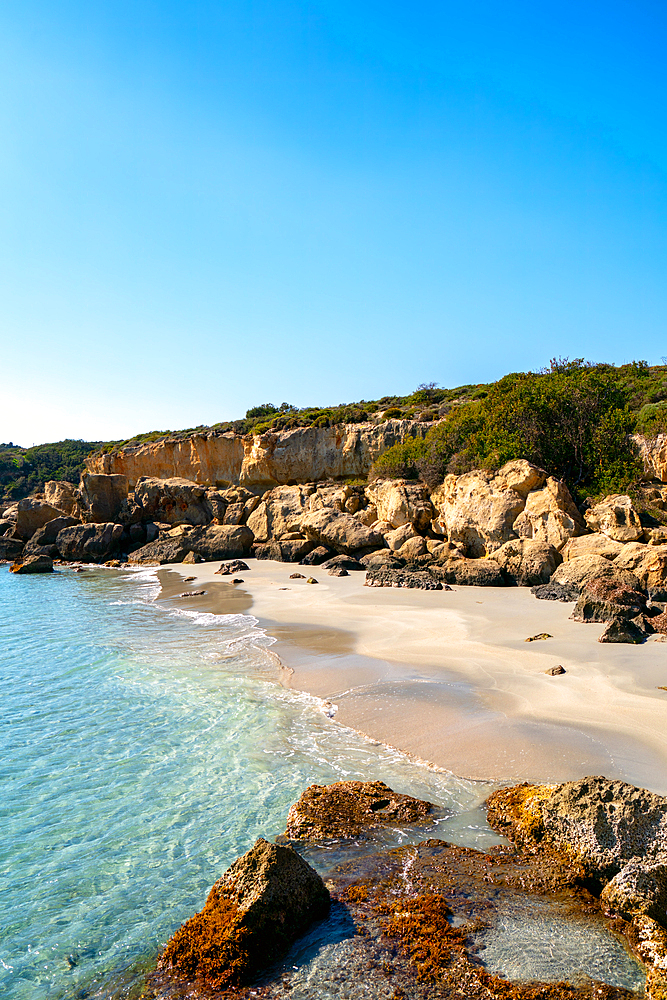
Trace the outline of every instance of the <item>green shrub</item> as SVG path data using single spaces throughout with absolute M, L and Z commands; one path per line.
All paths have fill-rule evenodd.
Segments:
M 384 411 L 383 419 L 401 418 L 402 414 L 402 410 L 397 407 L 390 407 Z
M 645 404 L 640 410 L 637 417 L 637 430 L 649 438 L 654 437 L 660 433 L 667 433 L 667 401 L 662 401 L 658 402 Z

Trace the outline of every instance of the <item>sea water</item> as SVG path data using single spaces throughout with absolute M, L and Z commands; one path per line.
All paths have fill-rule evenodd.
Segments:
M 0 922 L 0 994 L 8 1000 L 131 997 L 169 937 L 187 917 L 202 906 L 212 882 L 261 835 L 271 840 L 284 829 L 288 809 L 308 784 L 344 779 L 382 779 L 397 790 L 429 799 L 442 807 L 436 836 L 482 849 L 498 840 L 486 825 L 481 805 L 491 787 L 416 765 L 401 753 L 372 742 L 330 720 L 322 702 L 279 685 L 271 637 L 248 615 L 217 616 L 170 610 L 154 602 L 160 588 L 152 571 L 63 570 L 48 576 L 13 576 L 0 566 Z M 313 972 L 328 961 L 326 942 L 310 961 Z M 616 942 L 609 941 L 629 970 L 624 981 L 638 972 Z M 411 836 L 397 831 L 396 843 Z M 304 967 L 304 982 L 313 980 Z

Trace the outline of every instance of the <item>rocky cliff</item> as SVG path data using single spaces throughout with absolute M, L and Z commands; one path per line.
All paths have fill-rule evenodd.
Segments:
M 321 427 L 296 428 L 288 431 L 243 436 L 231 433 L 196 434 L 184 439 L 168 439 L 132 446 L 88 458 L 85 462 L 90 473 L 125 475 L 132 489 L 140 477 L 164 479 L 178 477 L 206 485 L 239 484 L 254 491 L 279 485 L 367 475 L 373 462 L 390 446 L 415 437 L 423 437 L 432 423 L 395 419 L 378 424 L 369 422 Z
M 632 439 L 637 447 L 647 475 L 657 479 L 663 482 L 667 482 L 667 434 L 661 433 L 650 439 L 640 434 L 634 435 Z

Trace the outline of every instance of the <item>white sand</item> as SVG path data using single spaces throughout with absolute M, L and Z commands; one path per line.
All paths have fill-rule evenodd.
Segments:
M 453 588 L 452 592 L 364 587 L 364 572 L 337 579 L 322 569 L 247 559 L 250 570 L 240 574 L 245 583 L 236 587 L 214 573 L 221 563 L 171 566 L 160 574 L 166 599 L 183 590 L 207 588 L 207 596 L 186 599 L 188 608 L 221 613 L 252 613 L 277 641 L 272 648 L 293 671 L 289 684 L 336 703 L 336 721 L 466 777 L 559 782 L 594 773 L 623 779 L 667 794 L 667 690 L 667 644 L 651 639 L 642 646 L 597 643 L 603 626 L 569 621 L 573 605 L 536 600 L 527 588 Z M 296 571 L 317 578 L 317 586 L 289 578 Z M 559 663 L 567 670 L 563 676 L 548 676 L 543 672 Z M 548 631 L 553 638 L 526 644 L 525 638 Z M 196 577 L 192 583 L 182 584 L 184 576 Z

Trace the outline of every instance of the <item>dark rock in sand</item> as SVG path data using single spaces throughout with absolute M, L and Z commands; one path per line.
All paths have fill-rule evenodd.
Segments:
M 285 836 L 292 840 L 306 839 L 317 840 L 328 838 L 347 838 L 364 836 L 367 831 L 383 826 L 391 826 L 424 822 L 433 808 L 431 803 L 395 792 L 382 782 L 341 781 L 328 785 L 311 785 L 291 807 L 288 814 Z
M 318 546 L 314 548 L 300 560 L 300 564 L 306 566 L 319 565 L 334 555 L 334 550 L 324 546 Z
M 387 567 L 371 568 L 366 573 L 365 586 L 376 587 L 409 588 L 413 589 L 436 590 L 450 589 L 432 576 L 428 571 L 422 571 L 412 572 L 401 569 L 392 569 Z
M 53 572 L 53 562 L 51 558 L 43 554 L 31 554 L 14 563 L 10 567 L 10 572 L 18 574 L 49 573 Z
M 242 560 L 235 559 L 227 562 L 223 562 L 219 569 L 216 571 L 216 575 L 227 575 L 234 574 L 238 572 L 249 571 L 249 566 Z
M 550 676 L 557 676 L 565 674 L 566 672 L 565 668 L 561 665 L 556 665 L 546 670 L 545 673 Z
M 333 557 L 322 564 L 323 569 L 330 570 L 338 567 L 346 570 L 359 571 L 365 571 L 366 567 L 363 563 L 349 555 L 342 554 Z
M 579 597 L 579 588 L 568 584 L 562 584 L 551 582 L 531 588 L 531 592 L 538 600 L 551 600 L 564 602 L 568 603 L 577 601 Z
M 616 581 L 605 579 L 596 579 L 585 584 L 581 592 L 571 618 L 576 621 L 585 622 L 606 622 L 612 619 L 632 619 L 646 610 L 646 597 L 639 591 L 616 583 Z
M 239 985 L 286 953 L 291 945 L 313 922 L 326 916 L 330 906 L 329 893 L 319 875 L 291 848 L 271 844 L 260 838 L 251 850 L 237 860 L 213 886 L 202 911 L 188 920 L 172 937 L 159 961 L 158 969 L 173 971 L 178 977 L 211 989 L 220 989 Z
M 598 639 L 600 643 L 616 643 L 641 644 L 646 640 L 647 634 L 636 622 L 625 618 L 615 617 L 608 621 L 607 625 Z
M 335 577 L 345 577 L 349 576 L 348 570 L 341 566 L 332 566 L 328 571 L 328 575 Z
M 191 565 L 200 563 L 204 562 L 203 557 L 191 550 L 182 560 L 183 564 Z
M 500 566 L 491 559 L 483 558 L 476 559 L 468 558 L 457 558 L 448 560 L 444 565 L 433 565 L 430 569 L 431 574 L 437 579 L 449 584 L 455 584 L 461 586 L 483 586 L 498 587 L 506 585 L 506 581 Z
M 58 533 L 56 540 L 57 549 L 62 559 L 69 561 L 102 562 L 110 558 L 119 551 L 124 529 L 121 524 L 107 523 L 77 525 L 64 528 Z

